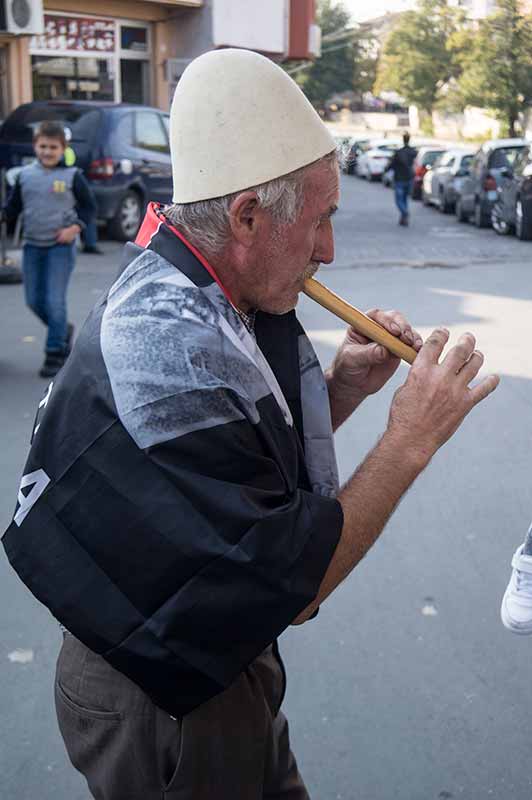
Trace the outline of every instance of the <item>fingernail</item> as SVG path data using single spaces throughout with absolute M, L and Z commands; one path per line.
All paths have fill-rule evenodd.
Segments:
M 415 341 L 415 345 L 420 347 L 423 345 L 423 341 L 419 336 Z

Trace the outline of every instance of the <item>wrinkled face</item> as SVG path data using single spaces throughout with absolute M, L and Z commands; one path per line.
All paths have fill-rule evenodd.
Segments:
M 305 183 L 303 207 L 295 224 L 278 226 L 272 219 L 257 245 L 257 257 L 254 269 L 255 282 L 248 299 L 249 305 L 269 313 L 284 314 L 295 307 L 305 279 L 312 276 L 322 263 L 331 263 L 334 257 L 334 240 L 331 216 L 336 212 L 339 199 L 339 171 L 336 162 L 324 162 L 309 170 Z
M 38 136 L 34 144 L 34 150 L 39 161 L 45 168 L 52 168 L 56 166 L 63 156 L 65 147 L 64 149 L 62 142 L 58 139 L 45 136 Z

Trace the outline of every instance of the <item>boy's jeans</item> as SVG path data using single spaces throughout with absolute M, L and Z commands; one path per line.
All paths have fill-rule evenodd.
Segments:
M 395 200 L 397 207 L 400 212 L 402 217 L 406 217 L 408 214 L 408 198 L 411 192 L 412 185 L 412 181 L 397 181 L 394 183 L 395 195 Z
M 48 333 L 45 349 L 47 353 L 64 353 L 67 343 L 67 320 L 66 295 L 69 279 L 74 266 L 75 256 L 75 244 L 59 244 L 48 247 L 41 247 L 25 243 L 23 250 L 23 272 L 26 302 L 29 307 L 48 327 Z

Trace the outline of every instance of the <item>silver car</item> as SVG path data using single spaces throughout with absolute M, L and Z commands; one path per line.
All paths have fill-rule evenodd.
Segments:
M 463 148 L 452 148 L 442 153 L 432 166 L 428 168 L 423 180 L 422 193 L 422 200 L 425 205 L 433 205 L 437 207 L 444 213 L 452 213 L 463 182 L 468 173 L 469 167 L 476 151 Z

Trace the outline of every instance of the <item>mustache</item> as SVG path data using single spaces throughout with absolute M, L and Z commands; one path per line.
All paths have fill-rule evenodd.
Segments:
M 303 273 L 303 277 L 305 280 L 312 277 L 318 270 L 320 266 L 320 262 L 311 262 L 306 268 Z

